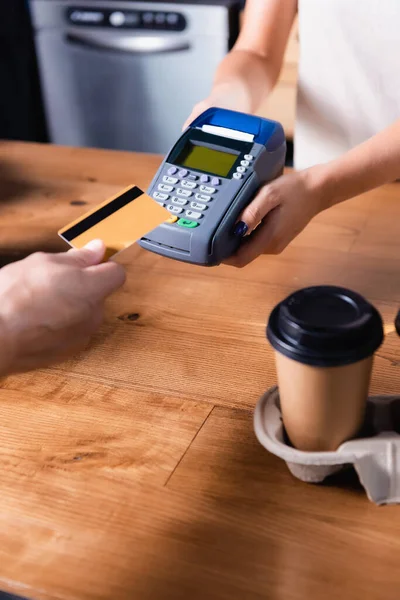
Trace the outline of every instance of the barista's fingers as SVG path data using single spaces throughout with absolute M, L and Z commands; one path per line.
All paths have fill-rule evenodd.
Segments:
M 240 237 L 250 234 L 271 211 L 281 204 L 281 199 L 280 186 L 276 184 L 276 180 L 264 186 L 263 186 L 254 199 L 246 208 L 241 215 L 235 228 L 234 233 Z
M 239 268 L 243 268 L 262 254 L 277 254 L 283 250 L 287 243 L 286 239 L 281 229 L 282 224 L 281 213 L 281 209 L 277 208 L 271 212 L 258 229 L 249 237 L 243 240 L 236 254 L 231 257 L 224 262 L 229 265 Z

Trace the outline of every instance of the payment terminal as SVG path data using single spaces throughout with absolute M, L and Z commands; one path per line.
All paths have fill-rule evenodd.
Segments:
M 148 190 L 148 194 L 167 209 L 171 215 L 168 222 L 159 226 L 138 242 L 143 248 L 167 257 L 199 265 L 215 266 L 236 252 L 241 241 L 233 232 L 239 216 L 261 186 L 282 173 L 286 154 L 286 142 L 282 126 L 277 122 L 254 116 L 218 108 L 210 108 L 194 120 L 174 145 L 162 163 Z

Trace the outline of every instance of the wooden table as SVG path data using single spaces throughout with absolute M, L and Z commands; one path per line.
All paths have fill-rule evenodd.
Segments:
M 400 185 L 391 185 L 320 215 L 282 256 L 260 258 L 242 271 L 223 266 L 210 270 L 173 262 L 135 248 L 121 256 L 128 273 L 127 286 L 108 301 L 106 322 L 86 353 L 54 368 L 8 378 L 0 387 L 0 588 L 36 599 L 200 600 L 334 600 L 398 600 L 400 576 L 400 507 L 378 508 L 369 502 L 354 475 L 342 476 L 321 487 L 295 481 L 282 462 L 259 446 L 252 431 L 252 413 L 259 396 L 275 382 L 272 354 L 263 334 L 271 307 L 292 290 L 311 284 L 328 283 L 346 285 L 370 298 L 390 324 L 400 303 Z M 55 231 L 62 225 L 130 183 L 146 186 L 159 163 L 159 158 L 122 153 L 5 143 L 0 144 L 0 255 L 4 263 L 38 249 L 52 251 L 64 248 Z M 373 393 L 400 393 L 400 340 L 391 333 L 378 353 L 372 384 Z

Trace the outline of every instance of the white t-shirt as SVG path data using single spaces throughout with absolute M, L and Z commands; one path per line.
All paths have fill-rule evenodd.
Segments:
M 300 169 L 333 159 L 380 131 L 400 117 L 400 0 L 299 0 L 299 23 L 300 57 L 294 156 L 295 168 Z

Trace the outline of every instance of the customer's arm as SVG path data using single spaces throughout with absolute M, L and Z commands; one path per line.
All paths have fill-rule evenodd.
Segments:
M 125 282 L 124 268 L 113 262 L 101 263 L 105 250 L 103 242 L 95 241 L 83 249 L 57 254 L 36 253 L 23 260 L 3 267 L 0 271 L 0 376 L 46 366 L 64 359 L 84 347 L 101 322 L 104 299 Z
M 251 236 L 245 238 L 236 256 L 229 260 L 229 264 L 240 267 L 244 266 L 263 253 L 279 253 L 299 234 L 316 214 L 339 203 L 387 183 L 400 178 L 400 119 L 387 128 L 333 161 L 304 170 L 287 174 L 264 186 L 243 213 L 237 226 L 237 234 L 247 236 L 260 224 Z
M 260 103 L 272 90 L 279 76 L 283 61 L 284 53 L 297 10 L 297 0 L 247 0 L 241 32 L 234 47 L 221 63 L 216 73 L 213 86 L 209 96 L 201 101 L 194 108 L 185 125 L 186 127 L 196 117 L 209 107 L 214 106 L 250 113 L 256 111 Z

